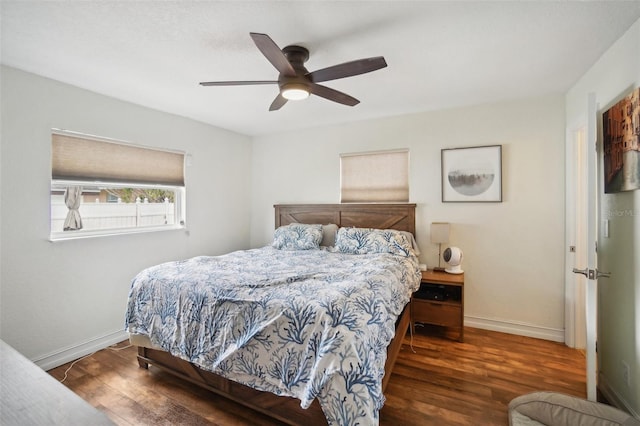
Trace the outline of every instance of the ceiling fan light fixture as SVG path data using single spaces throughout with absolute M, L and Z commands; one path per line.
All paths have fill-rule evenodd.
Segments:
M 288 100 L 302 100 L 308 98 L 310 94 L 307 86 L 301 83 L 289 83 L 282 86 L 281 91 L 281 95 Z

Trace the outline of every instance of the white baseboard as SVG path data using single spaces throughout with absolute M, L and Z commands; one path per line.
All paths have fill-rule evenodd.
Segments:
M 493 319 L 465 316 L 464 321 L 465 326 L 506 333 L 536 338 L 564 343 L 565 341 L 565 334 L 564 329 L 558 329 L 523 323 Z
M 611 386 L 606 377 L 606 376 L 599 372 L 598 377 L 598 384 L 597 386 L 599 390 L 610 404 L 629 413 L 637 419 L 640 419 L 640 414 L 634 411 L 628 402 Z
M 72 346 L 32 360 L 37 365 L 41 368 L 46 371 L 82 357 L 122 341 L 128 339 L 128 335 L 124 330 L 120 330 L 88 341 L 87 342 Z

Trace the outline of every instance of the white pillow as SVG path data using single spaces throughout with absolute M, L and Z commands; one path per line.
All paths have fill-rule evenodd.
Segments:
M 320 246 L 329 247 L 333 247 L 335 244 L 336 236 L 338 229 L 338 225 L 334 224 L 328 224 L 326 225 L 322 225 L 322 230 L 323 236 L 321 241 Z

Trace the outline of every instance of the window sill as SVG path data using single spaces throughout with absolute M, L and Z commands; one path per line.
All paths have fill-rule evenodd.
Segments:
M 50 234 L 49 241 L 54 242 L 83 239 L 91 238 L 106 237 L 154 232 L 183 230 L 188 233 L 186 226 L 182 225 L 174 225 L 172 226 L 158 226 L 134 228 L 88 231 L 73 231 L 53 232 Z

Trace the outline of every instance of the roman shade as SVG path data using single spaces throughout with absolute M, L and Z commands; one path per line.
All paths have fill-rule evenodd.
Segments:
M 345 203 L 364 202 L 409 202 L 409 150 L 395 150 L 389 151 L 349 154 L 341 154 L 341 202 Z
M 155 149 L 102 140 L 82 135 L 53 132 L 52 137 L 52 180 L 118 182 L 180 186 L 184 186 L 184 153 L 175 152 Z

